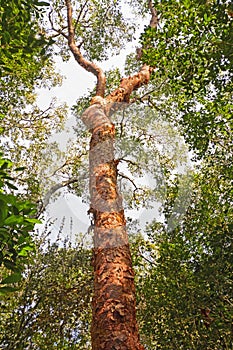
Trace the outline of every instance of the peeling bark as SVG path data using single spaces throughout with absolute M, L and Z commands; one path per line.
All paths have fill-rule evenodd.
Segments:
M 126 222 L 122 203 L 122 199 L 117 186 L 117 162 L 114 157 L 115 127 L 108 117 L 115 111 L 129 103 L 132 92 L 149 82 L 151 74 L 154 68 L 144 64 L 138 73 L 132 76 L 122 79 L 119 87 L 104 99 L 104 95 L 106 79 L 103 71 L 95 64 L 86 60 L 82 55 L 74 40 L 74 29 L 72 23 L 72 9 L 70 0 L 65 0 L 67 9 L 68 31 L 68 45 L 76 60 L 83 68 L 97 76 L 97 91 L 91 102 L 91 106 L 82 114 L 82 120 L 91 133 L 89 157 L 89 185 L 91 201 L 89 212 L 93 215 L 94 231 L 93 265 L 94 271 L 94 293 L 92 303 L 92 321 L 91 334 L 93 350 L 145 350 L 140 342 L 136 316 L 136 302 L 134 277 L 126 227 Z M 150 26 L 157 26 L 157 13 L 154 9 L 150 0 L 148 5 L 152 16 Z
M 136 316 L 136 300 L 133 269 L 126 227 L 126 222 L 122 203 L 122 199 L 117 186 L 117 163 L 114 157 L 115 127 L 108 117 L 112 113 L 129 102 L 131 93 L 143 85 L 148 83 L 153 69 L 144 64 L 140 71 L 133 76 L 122 79 L 119 87 L 105 98 L 97 96 L 92 99 L 92 105 L 82 114 L 82 120 L 92 134 L 90 144 L 89 159 L 90 179 L 89 183 L 91 200 L 89 212 L 93 214 L 94 226 L 94 243 L 93 256 L 94 278 L 94 292 L 92 304 L 92 321 L 91 334 L 93 350 L 145 350 L 140 342 Z
M 122 199 L 117 186 L 117 164 L 114 158 L 114 150 L 115 130 L 114 126 L 105 114 L 104 107 L 99 104 L 94 104 L 84 112 L 82 119 L 87 127 L 92 130 L 92 135 L 90 145 L 90 155 L 89 159 L 90 175 L 90 187 L 91 203 L 90 212 L 92 213 L 94 221 L 94 243 L 93 256 L 94 278 L 94 293 L 92 303 L 92 324 L 91 333 L 93 350 L 144 350 L 144 347 L 140 344 L 138 328 L 136 320 L 136 303 L 134 277 L 128 240 L 126 229 L 126 222 L 122 203 Z
M 120 107 L 120 103 L 129 103 L 132 92 L 136 90 L 142 86 L 148 84 L 152 72 L 153 72 L 154 68 L 151 67 L 145 64 L 144 64 L 138 73 L 132 76 L 130 76 L 121 80 L 119 88 L 116 89 L 106 97 L 106 114 L 109 115 Z

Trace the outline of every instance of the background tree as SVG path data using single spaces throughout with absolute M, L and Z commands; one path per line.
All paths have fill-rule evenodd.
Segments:
M 1 299 L 1 313 L 0 342 L 1 346 L 7 349 L 90 349 L 90 335 L 89 337 L 91 315 L 90 302 L 92 287 L 92 273 L 90 265 L 91 255 L 91 251 L 83 248 L 81 240 L 72 245 L 68 238 L 63 240 L 57 238 L 52 244 L 50 241 L 50 225 L 48 224 L 42 237 L 37 236 L 34 240 L 36 247 L 36 252 L 33 253 L 33 258 L 27 266 L 26 272 L 23 280 L 19 286 L 21 290 Z
M 47 151 L 49 138 L 53 132 L 62 129 L 66 115 L 66 105 L 59 105 L 53 100 L 46 110 L 41 110 L 36 103 L 36 91 L 42 87 L 51 88 L 61 83 L 61 76 L 55 73 L 50 48 L 53 40 L 46 37 L 40 22 L 49 4 L 45 2 L 33 1 L 26 2 L 22 1 L 10 1 L 1 5 L 1 50 L 0 55 L 1 77 L 1 93 L 0 97 L 1 105 L 0 110 L 2 134 L 1 145 L 4 149 L 4 154 L 18 167 L 25 167 L 25 171 L 14 176 L 16 184 L 24 187 L 26 195 L 35 201 L 41 198 L 42 184 L 42 179 L 46 176 L 44 168 L 52 161 L 52 156 Z M 54 143 L 49 146 L 54 149 L 53 156 L 61 157 L 58 146 Z
M 232 27 L 231 4 L 227 2 L 192 2 L 186 1 L 181 3 L 157 4 L 157 8 L 160 13 L 161 28 L 157 31 L 147 30 L 143 38 L 149 47 L 145 53 L 145 62 L 157 59 L 159 68 L 157 74 L 166 76 L 171 105 L 178 105 L 179 115 L 172 114 L 172 109 L 169 117 L 182 127 L 184 136 L 198 159 L 202 159 L 197 168 L 193 184 L 194 188 L 190 207 L 184 220 L 180 221 L 180 216 L 178 211 L 171 216 L 179 187 L 179 179 L 167 182 L 170 188 L 164 210 L 166 218 L 165 225 L 153 224 L 147 229 L 150 240 L 150 250 L 154 245 L 156 249 L 150 253 L 151 261 L 147 264 L 146 275 L 141 271 L 139 294 L 141 310 L 145 307 L 142 316 L 142 327 L 147 337 L 148 348 L 164 348 L 168 349 L 185 348 L 196 349 L 200 348 L 215 349 L 232 347 L 232 305 L 230 296 L 232 280 L 231 257 L 232 212 L 231 208 L 232 198 L 232 173 L 231 169 L 232 155 L 232 91 Z M 171 225 L 171 219 L 175 228 L 167 232 L 167 224 Z M 144 255 L 149 254 L 146 246 Z M 156 49 L 150 44 L 155 43 Z
M 44 63 L 47 59 L 45 53 L 48 42 L 43 35 L 37 36 L 38 32 L 38 25 L 34 18 L 39 17 L 41 12 L 36 2 L 29 1 L 27 5 L 23 2 L 8 1 L 1 4 L 0 14 L 1 18 L 1 30 L 0 34 L 1 40 L 0 62 L 1 70 L 1 103 L 0 116 L 2 121 L 1 130 L 2 140 L 1 144 L 5 146 L 9 135 L 6 131 L 6 126 L 8 123 L 6 115 L 18 104 L 21 108 L 25 105 L 25 98 L 31 91 L 34 85 L 33 79 L 38 79 L 43 66 L 42 62 L 44 56 Z M 17 182 L 16 178 L 18 174 L 22 174 L 23 169 L 13 165 L 11 160 L 7 159 L 1 152 L 0 159 L 1 168 L 0 179 L 0 193 L 1 197 L 0 216 L 0 264 L 2 268 L 1 275 L 1 295 L 14 290 L 11 284 L 20 280 L 24 265 L 28 260 L 28 252 L 34 249 L 30 234 L 37 220 L 32 218 L 36 211 L 35 206 L 27 200 L 20 200 L 17 196 Z M 9 156 L 9 153 L 4 146 L 5 155 Z M 13 169 L 16 170 L 15 177 L 11 174 Z M 40 60 L 37 59 L 43 54 Z M 20 19 L 18 22 L 16 18 Z

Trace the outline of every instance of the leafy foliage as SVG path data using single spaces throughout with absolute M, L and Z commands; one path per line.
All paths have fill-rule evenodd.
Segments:
M 143 62 L 156 67 L 153 79 L 146 89 L 142 89 L 131 96 L 135 104 L 129 111 L 112 115 L 117 131 L 117 143 L 116 148 L 121 179 L 119 184 L 125 195 L 125 206 L 129 208 L 151 207 L 153 201 L 166 197 L 163 209 L 164 222 L 153 221 L 144 232 L 133 225 L 132 250 L 138 293 L 138 312 L 143 342 L 147 349 L 201 349 L 214 350 L 232 348 L 232 272 L 232 218 L 232 187 L 233 183 L 232 134 L 232 4 L 228 1 L 154 1 L 160 20 L 157 29 L 146 27 L 141 39 L 144 49 Z M 8 192 L 15 189 L 14 179 L 10 177 L 11 161 L 1 158 L 0 229 L 3 271 L 1 292 L 3 299 L 1 306 L 2 317 L 0 345 L 7 349 L 87 349 L 90 345 L 88 336 L 90 317 L 91 269 L 85 264 L 90 262 L 90 252 L 79 245 L 72 247 L 59 241 L 46 247 L 40 244 L 21 281 L 21 270 L 28 258 L 28 252 L 33 248 L 29 233 L 36 221 L 31 218 L 35 210 L 27 200 L 21 201 Z M 44 120 L 38 108 L 23 115 L 22 111 L 30 100 L 35 82 L 46 76 L 52 78 L 42 65 L 48 56 L 41 46 L 47 45 L 44 34 L 36 35 L 41 24 L 40 8 L 47 4 L 43 2 L 16 2 L 1 5 L 2 22 L 6 30 L 2 37 L 3 51 L 0 55 L 0 63 L 3 68 L 2 90 L 1 97 L 3 101 L 1 113 L 5 116 L 4 128 L 9 144 L 13 141 L 18 145 L 22 129 L 30 142 L 30 152 L 24 151 L 16 155 L 17 162 L 28 157 L 31 186 L 31 191 L 36 197 L 40 190 L 35 181 L 38 169 L 35 165 L 38 154 L 43 155 L 43 148 L 52 129 L 62 124 L 63 108 L 54 113 L 49 111 Z M 76 40 L 88 59 L 102 61 L 114 52 L 118 52 L 132 36 L 135 26 L 124 18 L 118 1 L 76 1 L 74 5 Z M 184 151 L 176 136 L 176 129 L 183 134 L 195 159 L 200 158 L 193 179 L 193 190 L 186 215 L 181 217 L 179 207 L 173 204 L 187 199 L 180 194 L 180 176 L 176 174 L 180 159 L 185 163 Z M 81 155 L 74 165 L 70 164 L 63 173 L 78 177 L 84 188 L 71 188 L 79 195 L 86 191 L 84 175 L 87 165 L 87 132 L 77 123 L 77 143 L 72 151 Z M 60 30 L 66 35 L 65 15 L 63 2 L 53 0 L 50 23 L 56 36 Z M 108 73 L 107 94 L 117 87 L 121 78 L 120 70 L 113 70 Z M 89 102 L 89 97 L 83 97 L 74 108 L 77 118 Z M 131 54 L 127 62 L 126 73 L 132 73 L 139 64 Z M 153 188 L 139 188 L 138 181 L 143 179 L 146 172 L 153 184 Z M 59 46 L 64 58 L 68 57 L 63 38 L 54 38 Z M 126 1 L 137 8 L 146 8 L 144 1 L 138 2 Z M 22 288 L 6 298 L 5 293 L 13 290 L 14 286 Z M 16 24 L 12 17 L 17 16 L 24 19 Z M 29 5 L 33 13 L 29 21 Z
M 188 211 L 182 221 L 174 208 L 179 186 L 179 179 L 167 180 L 167 198 L 164 209 L 165 224 L 154 222 L 147 228 L 148 242 L 139 241 L 143 248 L 137 248 L 137 262 L 142 266 L 138 278 L 139 317 L 144 341 L 149 349 L 209 349 L 232 348 L 231 320 L 233 315 L 232 300 L 232 188 L 233 181 L 232 172 L 232 91 L 232 27 L 231 6 L 229 2 L 174 1 L 170 2 L 155 2 L 160 18 L 160 26 L 156 29 L 147 28 L 143 36 L 144 49 L 144 61 L 157 67 L 154 79 L 160 78 L 165 81 L 165 100 L 158 107 L 166 110 L 170 104 L 170 115 L 166 115 L 174 125 L 178 125 L 191 149 L 201 161 L 197 167 L 193 182 L 193 191 Z M 168 231 L 167 228 L 173 210 L 176 229 Z M 158 100 L 151 96 L 156 107 Z
M 54 243 L 49 243 L 46 236 L 41 237 L 36 240 L 37 251 L 34 255 L 32 261 L 25 272 L 25 276 L 20 285 L 21 291 L 15 293 L 7 298 L 2 300 L 1 307 L 0 344 L 6 349 L 74 349 L 89 349 L 90 343 L 89 336 L 90 314 L 90 298 L 92 287 L 92 282 L 90 264 L 90 251 L 83 249 L 82 244 L 77 242 L 72 248 L 68 240 L 62 242 L 58 237 Z
M 42 32 L 38 31 L 38 25 L 34 18 L 39 18 L 42 11 L 41 4 L 46 5 L 50 5 L 47 3 L 41 3 L 35 0 L 30 0 L 26 2 L 21 0 L 13 1 L 1 2 L 0 13 L 0 19 L 1 25 L 0 29 L 1 45 L 0 61 L 1 71 L 1 76 L 4 77 L 10 73 L 16 75 L 25 81 L 26 77 L 25 73 L 31 69 L 34 71 L 36 66 L 38 67 L 37 59 L 41 58 L 45 55 L 47 47 L 49 43 L 45 38 Z
M 144 59 L 153 65 L 156 64 L 159 74 L 167 75 L 169 77 L 171 86 L 177 91 L 190 96 L 201 90 L 205 92 L 209 84 L 213 83 L 215 87 L 223 91 L 226 88 L 227 82 L 221 74 L 227 71 L 230 76 L 232 73 L 232 62 L 233 56 L 231 40 L 232 38 L 232 19 L 229 14 L 232 9 L 228 1 L 224 1 L 220 4 L 215 1 L 206 2 L 202 1 L 191 1 L 187 0 L 182 2 L 177 1 L 157 2 L 155 6 L 159 14 L 160 20 L 160 25 L 156 28 L 147 28 L 141 39 L 145 38 L 144 46 L 148 47 L 145 51 Z
M 66 105 L 57 106 L 54 99 L 46 110 L 41 110 L 36 103 L 35 89 L 41 87 L 50 88 L 61 83 L 61 77 L 55 72 L 50 54 L 50 45 L 52 41 L 45 36 L 40 23 L 49 3 L 32 0 L 27 2 L 19 0 L 20 1 L 10 1 L 2 3 L 0 8 L 1 24 L 0 35 L 2 39 L 1 44 L 0 62 L 1 70 L 1 83 L 0 103 L 1 128 L 3 135 L 0 146 L 4 149 L 4 155 L 19 167 L 27 165 L 24 172 L 15 178 L 15 183 L 23 189 L 26 196 L 35 202 L 41 198 L 41 180 L 45 178 L 45 172 L 52 160 L 52 154 L 48 150 L 49 139 L 52 133 L 62 129 L 66 113 Z M 59 159 L 61 155 L 55 141 L 50 147 Z
M 161 224 L 155 223 L 148 227 L 149 247 L 143 243 L 143 256 L 139 254 L 141 265 L 145 266 L 138 278 L 139 316 L 148 349 L 160 348 L 175 349 L 196 349 L 200 348 L 215 349 L 231 347 L 232 343 L 231 320 L 233 315 L 232 300 L 232 194 L 232 176 L 224 177 L 224 171 L 219 172 L 219 167 L 206 162 L 200 174 L 196 177 L 191 206 L 187 213 L 184 221 L 172 231 L 168 232 Z M 165 215 L 171 202 L 169 196 Z M 143 259 L 148 256 L 151 263 Z M 176 195 L 172 188 L 170 192 Z
M 120 49 L 124 47 L 125 42 L 131 41 L 135 30 L 135 24 L 124 17 L 120 0 L 113 0 L 109 1 L 103 0 L 99 1 L 93 0 L 90 1 L 73 1 L 74 16 L 75 24 L 75 37 L 77 44 L 91 61 L 96 60 L 100 62 L 106 59 L 114 53 L 118 54 Z M 59 33 L 63 32 L 64 37 L 66 34 L 66 11 L 64 3 L 60 1 L 53 1 L 51 5 L 52 6 L 52 10 L 50 14 L 50 24 L 55 32 Z M 64 44 L 62 38 L 59 38 L 58 42 L 60 45 L 64 60 L 67 59 L 67 43 Z
M 38 220 L 35 219 L 36 207 L 27 199 L 20 198 L 17 187 L 26 172 L 19 145 L 19 138 L 22 146 L 22 129 L 29 130 L 30 125 L 25 125 L 24 110 L 27 104 L 33 101 L 32 93 L 37 81 L 42 77 L 43 66 L 48 60 L 47 50 L 49 42 L 39 30 L 39 26 L 36 19 L 40 18 L 43 11 L 38 1 L 18 1 L 1 2 L 0 11 L 1 23 L 0 27 L 1 47 L 0 57 L 1 75 L 1 92 L 0 96 L 1 102 L 0 114 L 1 120 L 1 145 L 4 150 L 4 157 L 1 152 L 0 161 L 0 245 L 1 287 L 0 291 L 1 295 L 13 291 L 21 279 L 23 269 L 29 260 L 29 252 L 34 250 L 34 245 L 30 234 Z M 12 164 L 16 159 L 18 154 L 18 163 L 18 167 Z M 14 143 L 16 147 L 11 154 L 11 150 Z M 35 114 L 31 119 L 32 123 L 35 119 Z M 11 160 L 4 158 L 8 156 Z
M 219 114 L 224 113 L 226 125 L 221 124 L 223 133 L 229 126 L 229 119 L 232 112 L 232 106 L 228 104 L 232 96 L 233 52 L 231 43 L 233 35 L 232 4 L 228 1 L 171 1 L 167 2 L 156 2 L 155 6 L 159 14 L 160 20 L 158 28 L 147 28 L 142 36 L 142 41 L 145 48 L 143 61 L 156 67 L 155 79 L 162 76 L 167 82 L 167 91 L 173 98 L 180 112 L 179 119 L 176 114 L 170 118 L 183 125 L 185 138 L 196 151 L 202 156 L 210 145 L 210 138 L 216 131 L 216 125 L 219 125 Z
M 1 154 L 0 163 L 0 266 L 5 266 L 6 269 L 1 273 L 1 280 L 0 295 L 15 290 L 10 284 L 21 281 L 21 273 L 24 268 L 25 263 L 28 261 L 28 253 L 34 249 L 34 245 L 30 233 L 33 230 L 35 223 L 40 222 L 32 217 L 36 211 L 34 206 L 28 201 L 23 201 L 19 199 L 14 195 L 6 192 L 9 189 L 17 190 L 12 181 L 15 180 L 9 175 L 12 165 L 11 161 L 4 159 Z M 21 171 L 21 168 L 15 170 Z M 8 275 L 10 270 L 12 274 Z

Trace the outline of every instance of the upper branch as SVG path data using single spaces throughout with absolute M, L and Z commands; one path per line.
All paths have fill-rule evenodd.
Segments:
M 97 77 L 97 81 L 96 94 L 98 96 L 104 97 L 105 88 L 106 82 L 106 78 L 104 73 L 100 67 L 93 62 L 91 62 L 83 57 L 78 46 L 76 45 L 75 40 L 75 30 L 72 21 L 73 20 L 72 13 L 72 9 L 71 0 L 65 0 L 67 11 L 68 33 L 68 44 L 71 51 L 75 59 L 84 69 L 93 74 Z
M 152 0 L 149 0 L 148 5 L 149 8 L 151 13 L 150 27 L 155 28 L 158 26 L 158 17 L 157 10 L 153 7 Z
M 67 39 L 68 41 L 68 36 L 65 34 L 63 30 L 66 28 L 59 29 L 55 28 L 54 25 L 52 17 L 52 10 L 51 10 L 48 15 L 49 20 L 51 25 L 51 29 L 57 33 L 58 34 L 56 34 L 52 36 L 53 38 L 57 36 L 61 35 Z
M 116 104 L 116 102 L 124 102 L 128 103 L 130 100 L 130 96 L 132 92 L 136 90 L 143 85 L 148 84 L 152 71 L 153 73 L 154 67 L 144 64 L 138 73 L 133 76 L 131 76 L 122 79 L 119 87 L 105 98 L 108 103 L 106 108 L 107 114 L 112 113 L 110 112 L 119 108 Z M 150 27 L 155 28 L 158 24 L 158 17 L 156 9 L 153 7 L 152 0 L 148 0 L 148 7 L 151 13 Z M 142 53 L 142 49 L 143 48 L 139 49 L 140 53 L 138 51 L 137 59 L 141 59 Z
M 106 97 L 106 101 L 111 104 L 111 103 L 120 102 L 124 102 L 128 103 L 130 100 L 130 96 L 132 92 L 136 90 L 143 85 L 148 84 L 149 80 L 150 80 L 150 76 L 153 70 L 153 68 L 145 64 L 144 64 L 138 73 L 132 76 L 130 76 L 121 80 L 120 86 Z

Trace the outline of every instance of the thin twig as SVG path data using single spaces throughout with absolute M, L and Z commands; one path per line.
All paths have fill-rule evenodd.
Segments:
M 45 195 L 37 214 L 37 217 L 39 217 L 44 210 L 45 210 L 48 205 L 50 201 L 51 196 L 60 189 L 65 187 L 69 185 L 79 181 L 81 179 L 77 178 L 73 178 L 66 181 L 62 181 L 62 182 L 55 185 L 50 188 Z
M 75 24 L 74 28 L 76 31 L 77 26 L 79 22 L 83 11 L 89 0 L 86 0 L 84 4 L 82 5 L 78 16 Z M 85 16 L 87 12 L 86 10 L 84 17 L 85 17 Z
M 68 27 L 61 28 L 63 29 L 58 29 L 54 27 L 54 25 L 52 17 L 52 13 L 53 11 L 51 10 L 48 15 L 50 24 L 51 24 L 51 29 L 57 33 L 57 34 L 52 37 L 55 37 L 61 35 L 67 39 L 68 41 L 68 36 L 62 31 Z
M 120 175 L 121 177 L 126 179 L 132 183 L 136 191 L 137 190 L 139 189 L 136 185 L 132 179 L 125 175 L 121 173 L 118 173 L 119 177 Z

